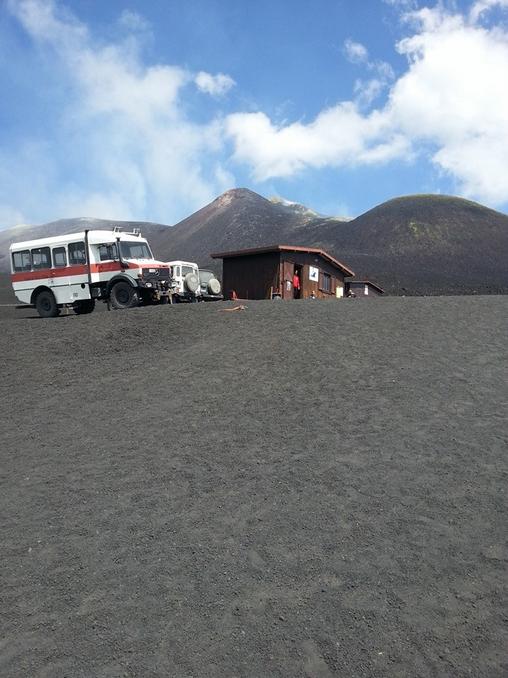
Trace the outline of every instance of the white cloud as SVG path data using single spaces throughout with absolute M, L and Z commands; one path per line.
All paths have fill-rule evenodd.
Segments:
M 359 79 L 355 81 L 354 88 L 354 92 L 357 103 L 362 107 L 369 107 L 373 101 L 378 98 L 385 88 L 386 84 L 384 81 L 376 78 L 365 80 Z
M 408 9 L 415 9 L 417 4 L 417 0 L 382 0 L 385 4 L 399 8 Z
M 490 10 L 497 7 L 500 8 L 508 8 L 508 0 L 477 0 L 473 5 L 470 12 L 470 20 L 474 23 L 478 21 L 482 15 L 486 14 Z
M 26 221 L 24 214 L 20 209 L 13 205 L 4 205 L 0 203 L 0 229 L 22 224 Z
M 355 81 L 354 87 L 355 101 L 361 107 L 368 107 L 386 88 L 395 76 L 393 69 L 387 62 L 370 60 L 367 48 L 363 45 L 348 38 L 344 43 L 344 53 L 349 62 L 365 67 L 368 72 L 375 75 L 366 79 L 360 78 Z
M 0 153 L 0 196 L 6 196 L 8 200 L 0 201 L 0 229 L 22 222 L 34 223 L 33 214 L 45 214 L 39 221 L 56 219 L 68 216 L 95 216 L 105 218 L 131 218 L 131 205 L 113 181 L 111 189 L 104 180 L 102 187 L 95 189 L 87 189 L 74 182 L 67 182 L 64 186 L 60 186 L 58 161 L 55 156 L 55 150 L 52 144 L 41 142 L 24 142 L 13 151 Z M 133 182 L 124 184 L 132 190 Z M 46 203 L 50 208 L 45 213 Z
M 344 43 L 344 52 L 348 60 L 352 63 L 363 63 L 367 62 L 368 58 L 368 50 L 363 44 L 356 42 L 351 39 L 347 39 Z
M 134 11 L 128 9 L 124 9 L 121 14 L 119 18 L 119 24 L 128 30 L 133 31 L 149 31 L 151 27 L 149 22 L 142 16 L 138 13 Z
M 369 63 L 369 68 L 377 73 L 378 76 L 384 80 L 387 81 L 391 80 L 395 78 L 395 73 L 392 67 L 389 63 L 382 61 L 378 61 Z
M 406 160 L 417 154 L 430 158 L 440 172 L 445 172 L 456 180 L 458 189 L 470 196 L 498 204 L 508 201 L 508 163 L 508 90 L 506 86 L 508 69 L 508 32 L 499 26 L 488 28 L 457 12 L 447 11 L 442 4 L 405 12 L 406 25 L 412 28 L 412 34 L 398 44 L 398 51 L 407 58 L 407 69 L 391 86 L 385 106 L 363 112 L 360 107 L 371 102 L 387 82 L 379 78 L 356 82 L 357 101 L 340 103 L 322 112 L 310 123 L 293 123 L 276 127 L 264 113 L 237 113 L 228 117 L 226 129 L 234 144 L 236 160 L 251 165 L 255 179 L 264 180 L 280 176 L 288 177 L 309 167 L 348 167 L 361 164 L 384 163 L 395 158 Z M 393 71 L 386 69 L 387 79 L 393 76 Z M 365 63 L 370 64 L 365 49 Z M 404 3 L 405 7 L 412 7 L 412 3 Z
M 213 96 L 221 96 L 228 92 L 236 83 L 230 76 L 221 73 L 214 75 L 201 71 L 196 75 L 195 80 L 198 89 Z
M 0 218 L 22 220 L 58 218 L 64 216 L 106 216 L 112 218 L 153 218 L 170 223 L 199 207 L 237 182 L 222 161 L 229 141 L 233 143 L 233 160 L 249 166 L 256 181 L 292 176 L 309 169 L 379 165 L 395 160 L 406 162 L 422 157 L 431 160 L 439 172 L 454 177 L 459 191 L 492 204 L 508 203 L 508 87 L 508 31 L 500 25 L 488 25 L 488 11 L 508 6 L 508 0 L 476 0 L 468 13 L 447 10 L 444 3 L 418 9 L 412 0 L 384 0 L 402 12 L 407 37 L 395 46 L 408 65 L 397 78 L 390 64 L 373 59 L 365 46 L 350 39 L 344 44 L 345 55 L 364 72 L 355 83 L 351 101 L 341 101 L 322 110 L 313 120 L 276 123 L 263 112 L 238 112 L 197 124 L 187 117 L 186 96 L 194 90 L 219 98 L 236 84 L 227 74 L 194 73 L 177 65 L 160 64 L 146 65 L 142 57 L 143 37 L 150 28 L 139 14 L 125 10 L 119 21 L 128 34 L 120 41 L 100 44 L 89 28 L 53 0 L 6 0 L 11 13 L 48 58 L 54 58 L 63 81 L 50 83 L 52 95 L 60 87 L 61 112 L 55 137 L 26 139 L 21 147 L 0 152 Z
M 145 214 L 170 224 L 211 200 L 220 192 L 231 186 L 229 173 L 218 171 L 217 153 L 222 147 L 221 126 L 213 118 L 207 123 L 195 124 L 187 117 L 183 103 L 187 88 L 194 86 L 195 74 L 175 65 L 145 65 L 141 57 L 141 43 L 138 34 L 130 33 L 124 41 L 101 44 L 95 40 L 89 29 L 53 0 L 9 0 L 9 9 L 32 39 L 48 51 L 63 69 L 66 81 L 60 84 L 63 103 L 59 136 L 54 146 L 44 149 L 48 155 L 29 158 L 20 170 L 27 177 L 39 175 L 42 167 L 52 166 L 51 176 L 38 190 L 39 213 L 44 219 L 65 216 L 106 216 L 120 218 L 144 218 Z M 139 15 L 125 11 L 120 19 L 124 27 L 139 32 L 147 27 Z M 203 72 L 200 79 L 213 83 L 216 93 L 227 89 L 230 80 L 227 75 L 212 76 Z M 60 169 L 51 154 L 63 152 L 65 159 Z M 83 176 L 82 185 L 76 178 L 71 181 L 66 175 L 70 168 L 72 176 Z M 10 204 L 5 200 L 4 212 Z M 34 208 L 26 215 L 36 214 Z
M 347 102 L 323 111 L 312 123 L 305 125 L 299 122 L 277 128 L 264 113 L 231 114 L 226 120 L 226 131 L 235 140 L 235 160 L 252 164 L 255 178 L 260 181 L 275 177 L 288 177 L 307 167 L 318 168 L 332 166 L 369 164 L 384 161 L 407 152 L 407 143 L 400 135 L 392 136 L 387 116 L 376 111 L 364 117 L 353 102 Z
M 66 45 L 70 48 L 74 42 L 81 43 L 88 39 L 88 29 L 80 22 L 64 7 L 57 7 L 54 0 L 7 0 L 7 5 L 10 10 L 18 19 L 27 32 L 35 38 L 48 43 L 59 43 L 62 47 Z
M 470 24 L 461 15 L 446 15 L 440 10 L 415 13 L 414 19 L 420 21 L 421 31 L 399 43 L 399 51 L 407 57 L 411 67 L 397 82 L 392 90 L 388 109 L 397 128 L 415 143 L 422 140 L 434 146 L 435 150 L 432 158 L 436 166 L 455 177 L 465 194 L 498 203 L 508 200 L 508 174 L 499 171 L 500 165 L 508 166 L 508 92 L 505 84 L 508 71 L 508 34 L 497 28 L 489 30 Z
M 369 107 L 389 86 L 395 76 L 393 69 L 388 63 L 380 61 L 375 62 L 367 62 L 366 66 L 369 72 L 374 73 L 374 76 L 366 79 L 356 79 L 354 86 L 355 101 L 361 108 Z

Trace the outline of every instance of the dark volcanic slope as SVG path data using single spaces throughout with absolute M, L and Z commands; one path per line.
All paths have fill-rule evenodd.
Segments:
M 347 223 L 337 223 L 329 220 L 313 223 L 311 231 L 314 239 L 319 239 L 322 246 L 339 252 L 357 274 L 372 278 L 394 293 L 426 294 L 453 293 L 508 293 L 508 216 L 467 200 L 447 196 L 426 195 L 401 197 L 387 202 Z
M 208 304 L 65 317 L 47 321 L 25 319 L 2 322 L 1 463 L 2 566 L 0 577 L 0 674 L 9 678 L 139 676 L 259 676 L 496 677 L 506 676 L 506 425 L 504 407 L 508 297 L 388 298 L 374 301 L 251 303 L 245 312 L 227 314 Z M 324 331 L 339 340 L 323 341 Z
M 508 292 L 508 216 L 463 199 L 444 196 L 410 196 L 389 201 L 349 222 L 328 218 L 318 218 L 269 201 L 246 189 L 239 189 L 228 192 L 169 231 L 161 231 L 155 235 L 156 250 L 170 256 L 172 251 L 201 264 L 217 266 L 208 259 L 211 252 L 253 247 L 278 243 L 323 247 L 353 269 L 359 278 L 368 277 L 392 294 L 471 294 Z
M 216 266 L 218 264 L 210 259 L 210 254 L 214 252 L 288 242 L 292 244 L 306 244 L 306 225 L 313 219 L 309 214 L 278 203 L 274 203 L 247 189 L 233 189 L 225 193 L 208 205 L 173 227 L 170 233 L 161 233 L 154 245 L 169 258 L 178 251 L 178 258 L 194 260 L 201 264 Z

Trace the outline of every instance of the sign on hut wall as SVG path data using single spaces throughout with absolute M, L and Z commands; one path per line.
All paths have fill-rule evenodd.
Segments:
M 309 280 L 317 282 L 319 282 L 319 269 L 315 267 L 309 266 Z

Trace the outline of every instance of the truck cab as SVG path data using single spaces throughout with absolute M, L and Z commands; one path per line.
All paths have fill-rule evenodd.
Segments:
M 179 260 L 169 262 L 165 265 L 169 266 L 172 281 L 172 295 L 173 301 L 177 303 L 182 302 L 196 302 L 200 300 L 201 290 L 200 291 L 199 271 L 196 263 Z

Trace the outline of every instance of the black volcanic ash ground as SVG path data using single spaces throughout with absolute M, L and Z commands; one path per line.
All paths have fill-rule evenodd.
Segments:
M 13 677 L 238 676 L 500 677 L 506 675 L 506 385 L 505 378 L 507 297 L 290 302 L 248 302 L 245 312 L 225 313 L 226 303 L 155 308 L 38 320 L 30 310 L 3 320 L 2 379 L 0 383 L 2 559 L 0 587 L 0 675 Z

